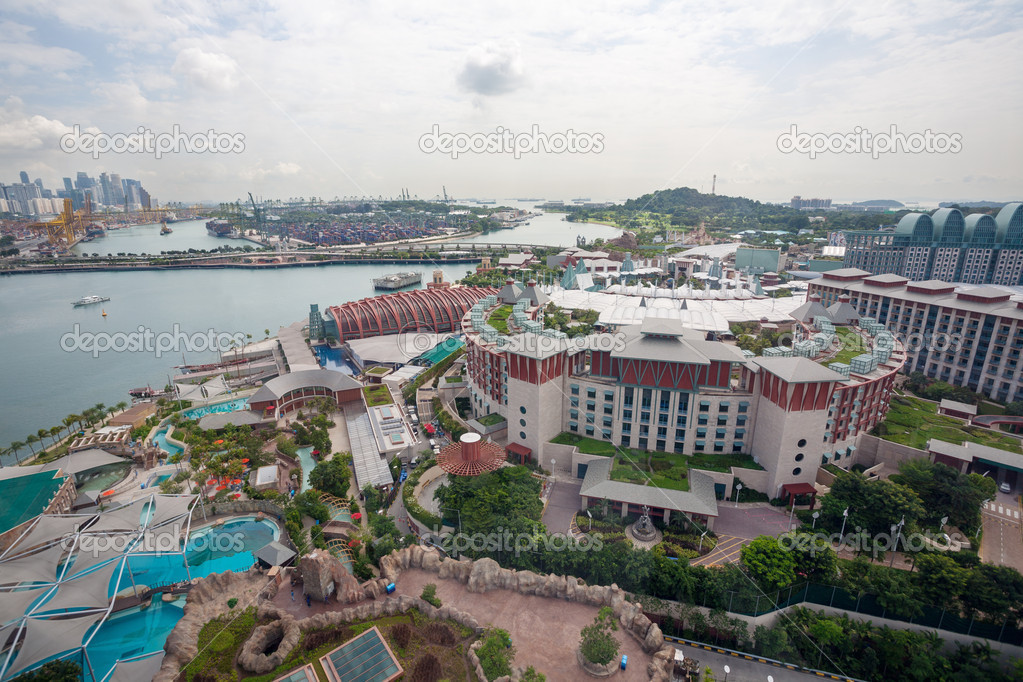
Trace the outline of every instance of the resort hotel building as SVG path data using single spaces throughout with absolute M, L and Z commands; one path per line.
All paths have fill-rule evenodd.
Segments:
M 912 281 L 906 276 L 891 274 L 873 275 L 857 268 L 844 268 L 827 272 L 809 283 L 808 296 L 824 305 L 846 302 L 860 315 L 872 317 L 902 339 L 907 353 L 905 372 L 921 372 L 929 377 L 967 388 L 1003 402 L 1023 401 L 1023 378 L 1020 355 L 1023 350 L 1023 290 L 1007 287 L 957 284 L 939 280 Z
M 686 328 L 680 319 L 649 317 L 611 333 L 572 338 L 544 327 L 542 310 L 548 298 L 531 281 L 524 286 L 509 281 L 498 293 L 484 296 L 463 317 L 469 394 L 476 418 L 496 412 L 507 420 L 508 453 L 543 466 L 569 471 L 582 481 L 582 506 L 595 505 L 607 498 L 624 512 L 639 505 L 650 507 L 655 516 L 681 510 L 712 526 L 717 499 L 731 494 L 733 477 L 773 498 L 812 491 L 819 465 L 852 456 L 857 440 L 885 417 L 895 376 L 906 360 L 903 348 L 881 323 L 865 317 L 845 332 L 863 338 L 863 351 L 839 363 L 834 314 L 848 312 L 848 306 L 828 311 L 818 302 L 808 302 L 797 311 L 794 347 L 767 348 L 762 358 L 723 341 L 709 340 L 715 334 Z M 688 491 L 662 490 L 615 480 L 609 458 L 586 454 L 565 444 L 583 438 L 603 441 L 625 458 L 631 449 L 693 456 L 700 462 L 747 460 L 746 468 L 690 467 Z

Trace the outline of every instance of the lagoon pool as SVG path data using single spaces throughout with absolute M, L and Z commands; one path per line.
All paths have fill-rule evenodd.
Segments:
M 100 491 L 108 489 L 125 478 L 131 470 L 131 463 L 125 462 L 105 465 L 76 474 L 75 481 L 75 486 L 79 493 L 90 491 Z
M 144 609 L 136 607 L 112 614 L 102 626 L 87 648 L 89 658 L 98 679 L 102 679 L 114 665 L 116 660 L 162 650 L 170 633 L 183 615 L 184 595 L 171 602 L 164 602 L 158 594 L 150 606 Z
M 190 409 L 182 412 L 183 418 L 191 420 L 198 419 L 207 415 L 220 413 L 231 412 L 247 408 L 248 402 L 248 398 L 243 398 L 227 402 L 224 402 Z
M 301 465 L 303 473 L 303 479 L 301 483 L 300 492 L 304 492 L 311 488 L 309 481 L 309 476 L 316 463 L 311 454 L 313 446 L 308 446 L 297 449 L 297 456 Z
M 167 442 L 166 438 L 169 426 L 164 426 L 153 436 L 153 443 L 159 448 L 170 455 L 180 454 L 184 451 L 180 446 Z

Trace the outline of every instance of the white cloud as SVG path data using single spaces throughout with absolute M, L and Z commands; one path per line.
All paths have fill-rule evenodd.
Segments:
M 254 181 L 259 182 L 267 179 L 288 177 L 297 175 L 301 171 L 301 167 L 297 163 L 289 162 L 280 162 L 270 167 L 263 167 L 260 163 L 255 166 L 242 169 L 238 175 L 245 181 Z
M 13 150 L 37 150 L 49 146 L 57 150 L 59 138 L 63 135 L 72 131 L 71 127 L 58 120 L 50 119 L 40 115 L 30 115 L 25 112 L 23 103 L 18 97 L 12 96 L 7 98 L 0 110 L 0 153 L 6 153 Z
M 179 52 L 172 68 L 173 72 L 183 77 L 192 84 L 209 90 L 222 91 L 231 91 L 237 88 L 240 76 L 238 66 L 234 59 L 225 54 L 208 52 L 198 47 L 188 47 Z

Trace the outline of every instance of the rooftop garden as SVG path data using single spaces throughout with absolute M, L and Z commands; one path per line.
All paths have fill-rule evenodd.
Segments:
M 390 368 L 383 366 L 376 366 L 366 370 L 364 373 L 369 376 L 382 376 L 387 374 L 391 371 Z
M 501 334 L 508 334 L 507 320 L 511 315 L 513 308 L 511 305 L 502 305 L 492 312 L 487 319 L 487 322 Z
M 683 491 L 689 490 L 689 469 L 695 469 L 720 472 L 728 472 L 732 468 L 763 469 L 749 455 L 734 453 L 699 453 L 692 455 L 618 448 L 608 441 L 602 441 L 567 432 L 563 432 L 550 441 L 553 443 L 576 446 L 581 453 L 601 456 L 616 457 L 611 474 L 611 480 L 621 481 Z
M 375 385 L 371 386 L 364 386 L 363 391 L 366 402 L 369 407 L 373 407 L 393 404 L 393 400 L 387 386 L 381 385 Z
M 919 449 L 926 449 L 927 441 L 933 439 L 960 444 L 967 441 L 1022 454 L 1021 440 L 990 429 L 968 425 L 963 420 L 937 414 L 937 404 L 910 396 L 893 396 L 885 421 L 875 427 L 874 434 L 884 439 Z
M 482 416 L 477 421 L 484 426 L 493 426 L 505 422 L 505 418 L 499 414 L 493 413 Z
M 861 336 L 849 327 L 836 327 L 836 336 L 841 340 L 841 348 L 835 356 L 826 361 L 829 363 L 835 362 L 847 364 L 856 356 L 869 352 Z

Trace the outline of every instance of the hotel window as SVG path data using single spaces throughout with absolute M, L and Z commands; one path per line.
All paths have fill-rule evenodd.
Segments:
M 593 436 L 594 434 L 594 427 L 589 425 L 585 427 L 585 432 L 587 436 Z
M 578 426 L 577 422 L 569 422 L 569 426 L 570 430 L 574 432 L 578 432 Z
M 609 417 L 605 417 L 602 422 L 604 427 L 611 427 L 613 423 L 611 418 Z
M 720 426 L 726 426 L 727 424 L 727 416 L 719 416 L 717 420 L 717 425 Z
M 638 448 L 646 450 L 645 449 L 647 448 L 648 444 L 647 438 L 640 437 L 637 442 L 637 444 Z
M 722 441 L 715 441 L 714 444 L 714 452 L 719 452 L 719 453 L 724 451 L 724 442 Z
M 745 426 L 747 421 L 747 417 L 743 416 L 739 416 L 736 420 L 736 425 L 739 426 Z
M 596 410 L 595 409 L 596 404 L 594 400 L 590 400 L 586 401 L 586 409 L 590 411 Z
M 721 401 L 719 404 L 719 412 L 727 412 L 729 408 L 730 404 L 728 401 Z
M 621 439 L 621 445 L 624 447 L 630 447 L 631 441 L 631 437 L 626 435 L 623 435 Z
M 614 392 L 610 390 L 606 390 L 604 393 L 604 400 L 607 401 L 612 401 L 614 397 Z
M 747 412 L 749 406 L 749 402 L 739 402 L 738 409 L 739 414 L 743 414 Z
M 658 438 L 666 438 L 667 436 L 667 428 L 661 427 L 660 426 L 657 430 L 657 434 Z
M 576 397 L 571 397 L 570 400 L 570 405 L 573 407 L 578 407 L 579 405 L 579 399 Z
M 624 408 L 622 418 L 623 416 L 623 420 L 631 420 L 632 418 L 632 410 L 630 409 L 625 409 Z
M 744 438 L 745 434 L 745 429 L 736 429 L 735 434 L 735 436 L 734 436 L 736 440 L 741 440 Z
M 700 402 L 699 411 L 702 412 L 708 412 L 709 410 L 710 405 L 709 401 L 702 401 Z
M 719 438 L 725 438 L 726 434 L 726 430 L 724 429 L 717 429 L 716 432 L 716 437 Z
M 574 384 L 570 385 L 570 390 L 572 395 L 578 395 L 579 391 L 579 386 Z
M 679 441 L 681 441 L 685 439 L 685 431 L 682 429 L 676 429 L 675 434 L 675 439 Z
M 651 405 L 652 395 L 652 389 L 642 389 L 641 400 L 641 406 L 644 408 L 649 409 Z
M 596 396 L 596 391 L 595 389 L 591 387 L 592 388 L 587 388 L 587 397 L 590 398 L 595 398 Z
M 631 432 L 631 426 L 633 426 L 629 423 L 623 423 L 622 428 L 622 433 L 625 434 L 630 434 Z
M 694 447 L 694 450 L 698 452 L 703 452 L 705 447 L 705 441 L 700 440 L 696 440 Z
M 698 428 L 697 431 L 697 437 L 706 437 L 707 432 L 707 428 Z
M 579 413 L 577 409 L 570 409 L 570 418 L 573 419 L 577 419 Z
M 707 425 L 708 423 L 708 419 L 706 415 L 699 415 L 698 418 L 698 424 L 701 425 Z

